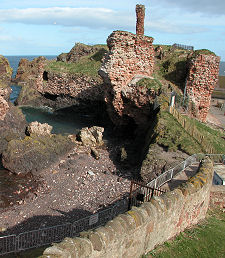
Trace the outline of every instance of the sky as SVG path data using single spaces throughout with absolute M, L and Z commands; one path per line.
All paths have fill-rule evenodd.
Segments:
M 135 8 L 136 4 L 144 4 L 146 8 L 145 27 L 145 35 L 150 36 L 154 38 L 154 44 L 167 44 L 171 45 L 176 43 L 194 46 L 195 49 L 209 49 L 221 57 L 222 61 L 225 61 L 225 0 L 159 0 L 139 0 L 139 2 L 132 0 L 41 0 L 0 0 L 0 54 L 5 55 L 58 55 L 63 52 L 69 52 L 76 42 L 88 44 L 105 44 L 108 36 L 115 30 L 124 30 L 135 33 L 136 19 Z

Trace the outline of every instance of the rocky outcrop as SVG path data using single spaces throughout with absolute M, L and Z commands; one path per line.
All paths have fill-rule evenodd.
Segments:
M 57 58 L 58 62 L 53 60 L 49 61 L 42 57 L 37 58 L 32 61 L 21 59 L 15 81 L 23 85 L 20 95 L 17 100 L 17 104 L 22 105 L 42 106 L 45 105 L 49 106 L 55 109 L 63 108 L 74 105 L 79 105 L 87 101 L 92 102 L 99 101 L 103 101 L 103 92 L 102 79 L 97 73 L 100 66 L 100 60 L 106 51 L 105 49 L 98 46 L 89 46 L 79 43 L 74 46 L 68 54 L 62 54 Z M 77 65 L 81 58 L 86 56 L 89 56 L 84 60 L 83 60 Z M 89 73 L 84 71 L 87 69 L 92 71 Z M 91 67 L 92 65 L 97 67 L 95 73 L 95 68 Z
M 45 57 L 41 56 L 37 58 L 36 58 L 31 61 L 28 60 L 23 58 L 23 59 L 20 60 L 18 67 L 16 76 L 14 80 L 16 82 L 24 83 L 35 82 L 42 73 L 43 75 L 43 69 L 47 62 L 47 60 Z
M 4 167 L 14 173 L 19 174 L 24 174 L 31 173 L 35 175 L 46 169 L 51 165 L 59 161 L 59 159 L 68 153 L 72 149 L 74 145 L 68 137 L 59 135 L 40 135 L 42 136 L 35 135 L 30 136 L 26 136 L 23 140 L 11 140 L 8 144 L 7 149 L 3 153 L 2 160 Z
M 81 57 L 89 55 L 94 54 L 100 50 L 100 51 L 104 53 L 107 52 L 105 48 L 101 48 L 101 47 L 97 45 L 98 46 L 91 46 L 80 43 L 76 43 L 74 47 L 71 49 L 69 53 L 64 53 L 60 54 L 57 58 L 57 61 L 67 62 L 71 63 L 75 63 L 80 60 Z
M 189 71 L 187 79 L 186 88 L 187 93 L 192 101 L 193 105 L 191 110 L 193 115 L 203 122 L 207 121 L 206 120 L 209 109 L 210 109 L 211 95 L 218 82 L 219 71 L 220 57 L 213 55 L 200 54 L 190 60 Z
M 5 89 L 1 88 L 0 89 L 0 120 L 3 121 L 6 115 L 9 110 L 9 105 L 7 101 L 6 100 L 10 90 L 6 88 Z
M 10 66 L 8 61 L 4 56 L 0 55 L 0 87 L 1 85 L 1 81 L 2 83 L 9 82 L 11 79 L 13 70 Z
M 78 134 L 78 140 L 79 140 L 84 144 L 82 145 L 89 146 L 98 146 L 103 145 L 103 139 L 102 141 L 103 136 L 104 128 L 96 126 L 92 126 L 94 127 L 88 128 L 89 127 L 82 128 L 80 132 Z
M 11 80 L 12 70 L 7 59 L 1 56 L 0 57 L 0 154 L 6 149 L 9 141 L 13 139 L 21 139 L 25 136 L 25 132 L 26 122 L 21 110 L 14 106 L 10 103 L 9 98 L 11 92 L 11 88 L 9 86 L 10 78 Z
M 154 49 L 152 45 L 153 38 L 149 37 L 143 35 L 144 28 L 142 28 L 144 21 L 143 8 L 137 8 L 137 15 L 141 15 L 141 17 L 137 17 L 137 35 L 124 31 L 115 31 L 107 38 L 107 43 L 109 50 L 104 59 L 101 67 L 99 73 L 102 77 L 106 86 L 105 97 L 105 101 L 107 102 L 109 114 L 113 122 L 117 125 L 122 125 L 127 123 L 129 119 L 126 117 L 134 119 L 135 123 L 140 123 L 140 119 L 138 117 L 143 111 L 144 107 L 150 108 L 146 102 L 147 97 L 141 93 L 143 89 L 138 88 L 131 82 L 137 79 L 135 78 L 151 77 L 154 69 Z
M 37 81 L 37 87 L 38 91 L 44 95 L 48 94 L 53 97 L 55 96 L 55 101 L 62 96 L 71 98 L 71 101 L 75 101 L 79 102 L 79 100 L 84 100 L 82 101 L 88 100 L 97 101 L 103 100 L 103 89 L 101 80 L 88 76 L 76 74 L 61 73 L 57 73 L 49 71 L 44 71 L 44 76 Z
M 36 121 L 35 122 L 31 122 L 28 126 L 26 130 L 26 133 L 29 135 L 50 135 L 53 128 L 53 127 L 49 125 L 46 123 L 43 124 Z

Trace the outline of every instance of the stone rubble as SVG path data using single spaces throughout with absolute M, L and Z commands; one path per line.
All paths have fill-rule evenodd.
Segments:
M 43 123 L 43 124 L 36 121 L 35 122 L 31 122 L 28 126 L 26 131 L 29 135 L 33 134 L 40 135 L 50 135 L 53 128 L 53 127 L 46 123 Z

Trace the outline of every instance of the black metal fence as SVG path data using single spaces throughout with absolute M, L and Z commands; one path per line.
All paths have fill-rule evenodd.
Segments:
M 128 211 L 128 197 L 117 202 L 116 204 L 109 208 L 98 212 L 90 216 L 81 219 L 72 223 L 68 223 L 40 229 L 26 232 L 24 232 L 18 235 L 12 235 L 0 237 L 0 255 L 4 255 L 10 253 L 14 253 L 25 250 L 39 247 L 44 246 L 50 244 L 54 242 L 58 242 L 62 241 L 66 237 L 72 237 L 79 236 L 79 233 L 83 231 L 90 230 L 105 224 L 119 214 Z
M 195 47 L 191 46 L 180 44 L 175 43 L 175 44 L 172 45 L 172 48 L 177 49 L 179 49 L 192 50 L 193 52 L 194 48 Z
M 153 188 L 148 186 L 141 182 L 133 181 L 131 181 L 130 191 L 129 200 L 129 209 L 133 206 L 139 206 L 144 202 L 149 202 L 153 196 L 159 196 L 167 191 L 159 188 Z

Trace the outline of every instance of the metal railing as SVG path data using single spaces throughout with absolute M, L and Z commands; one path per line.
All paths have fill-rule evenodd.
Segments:
M 198 153 L 200 154 L 195 154 L 191 156 L 190 156 L 185 160 L 179 164 L 174 167 L 175 168 L 170 169 L 151 181 L 146 185 L 153 188 L 158 188 L 164 184 L 169 181 L 173 178 L 178 174 L 180 173 L 186 168 L 193 164 L 198 163 L 207 156 L 215 163 L 213 164 L 225 164 L 225 155 L 223 154 L 204 154 Z
M 167 191 L 157 188 L 153 188 L 148 186 L 141 182 L 133 181 L 131 181 L 130 191 L 129 200 L 129 204 L 128 209 L 129 209 L 133 206 L 139 207 L 143 202 L 149 202 L 153 196 L 159 196 Z
M 12 235 L 0 237 L 0 255 L 4 255 L 9 253 L 13 253 L 25 250 L 39 247 L 44 246 L 50 244 L 54 242 L 58 242 L 62 241 L 66 237 L 72 237 L 79 236 L 80 232 L 96 228 L 106 223 L 110 220 L 119 214 L 126 212 L 128 209 L 128 198 L 124 198 L 116 203 L 113 207 L 103 210 L 92 215 L 81 219 L 72 223 L 68 223 L 61 225 L 54 226 L 26 232 L 24 232 L 18 235 Z
M 194 48 L 195 47 L 191 46 L 180 44 L 178 44 L 176 43 L 171 46 L 174 48 L 182 49 L 189 50 L 194 50 Z

